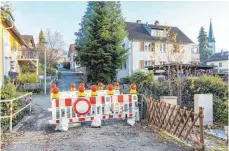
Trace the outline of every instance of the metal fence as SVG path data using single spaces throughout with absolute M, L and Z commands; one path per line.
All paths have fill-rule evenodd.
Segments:
M 9 123 L 9 127 L 10 131 L 12 131 L 13 123 L 13 117 L 19 113 L 24 110 L 28 107 L 29 107 L 29 111 L 31 112 L 32 102 L 32 94 L 31 92 L 24 95 L 20 96 L 19 97 L 8 100 L 0 100 L 0 103 L 9 103 L 10 107 L 9 111 L 9 115 L 7 116 L 1 116 L 0 118 L 1 120 L 7 118 L 11 119 L 10 120 Z M 26 101 L 25 104 L 25 106 L 18 110 L 14 113 L 13 108 L 14 101 L 17 101 L 15 100 Z

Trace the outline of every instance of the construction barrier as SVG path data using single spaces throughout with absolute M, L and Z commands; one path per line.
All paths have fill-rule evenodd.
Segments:
M 52 108 L 48 110 L 52 111 L 52 120 L 49 122 L 52 124 L 57 124 L 61 121 L 60 120 L 61 117 L 65 117 L 69 119 L 69 123 L 78 122 L 89 121 L 93 121 L 94 117 L 98 116 L 103 120 L 115 118 L 131 118 L 135 116 L 135 115 L 137 100 L 138 99 L 136 94 L 121 94 L 119 95 L 112 95 L 96 96 L 86 97 L 70 98 L 66 98 L 62 99 L 62 98 L 52 100 Z
M 120 94 L 120 91 L 118 89 L 119 85 L 116 81 L 115 86 L 115 91 L 112 85 L 108 85 L 108 90 L 98 90 L 94 84 L 90 90 L 85 90 L 83 84 L 79 87 L 78 91 L 58 92 L 56 87 L 54 90 L 52 95 L 51 93 L 51 100 L 52 108 L 48 108 L 52 113 L 52 120 L 48 121 L 52 124 L 60 124 L 60 118 L 63 117 L 68 118 L 69 123 L 81 122 L 86 121 L 93 121 L 95 117 L 99 117 L 103 120 L 117 118 L 133 118 L 137 113 L 138 109 L 137 108 L 137 104 L 138 98 L 136 94 L 136 90 L 131 90 L 131 94 Z M 136 89 L 136 84 L 131 88 Z

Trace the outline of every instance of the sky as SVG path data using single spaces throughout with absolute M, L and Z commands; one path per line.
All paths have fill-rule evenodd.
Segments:
M 228 38 L 229 30 L 229 7 L 228 2 L 206 2 L 208 1 L 200 2 L 167 2 L 159 1 L 161 2 L 149 1 L 145 2 L 143 1 L 139 2 L 135 1 L 131 2 L 127 1 L 121 2 L 123 15 L 126 21 L 132 22 L 136 22 L 136 20 L 142 20 L 143 23 L 153 24 L 157 20 L 163 25 L 175 26 L 182 30 L 196 45 L 200 27 L 204 27 L 208 34 L 210 22 L 210 18 L 212 19 L 213 31 L 216 42 L 216 52 L 226 49 L 229 50 L 229 42 Z M 15 24 L 21 34 L 29 35 L 33 35 L 37 43 L 38 35 L 41 29 L 45 30 L 48 28 L 61 33 L 65 42 L 65 50 L 68 51 L 70 44 L 75 42 L 76 37 L 74 34 L 80 28 L 79 24 L 87 8 L 87 2 L 83 1 L 67 2 L 62 1 L 56 2 L 52 1 L 52 2 L 15 2 L 11 2 L 13 10 L 13 15 L 15 19 Z

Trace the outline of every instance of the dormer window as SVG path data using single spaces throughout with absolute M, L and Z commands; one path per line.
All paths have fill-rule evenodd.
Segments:
M 158 37 L 166 37 L 165 31 L 164 30 L 156 29 L 151 29 L 151 36 Z

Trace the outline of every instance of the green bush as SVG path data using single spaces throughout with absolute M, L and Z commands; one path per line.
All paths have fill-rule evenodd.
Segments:
M 5 87 L 1 89 L 1 99 L 9 99 L 13 97 L 14 95 L 15 97 L 16 92 L 16 88 L 14 84 L 10 83 L 8 83 Z
M 38 82 L 38 78 L 36 74 L 34 73 L 22 73 L 24 74 L 19 74 L 18 78 L 21 84 L 30 83 L 37 83 Z
M 181 95 L 181 100 L 180 104 L 181 106 L 185 106 L 189 108 L 194 108 L 194 94 L 206 94 L 210 93 L 213 94 L 213 100 L 214 98 L 213 107 L 214 113 L 213 111 L 214 122 L 216 123 L 220 123 L 224 124 L 228 122 L 228 85 L 224 82 L 218 77 L 203 75 L 205 76 L 201 76 L 194 80 L 195 79 L 175 79 L 175 80 L 171 82 L 171 91 L 173 96 L 179 96 L 179 91 Z M 149 97 L 151 97 L 155 100 L 158 100 L 160 96 L 168 96 L 169 94 L 169 83 L 167 82 L 160 82 L 153 80 L 153 74 L 151 73 L 135 72 L 130 78 L 131 83 L 136 83 L 138 93 L 143 94 Z
M 17 93 L 16 88 L 12 83 L 8 83 L 6 86 L 1 89 L 1 99 L 4 100 L 11 99 L 19 96 L 24 94 L 25 93 L 18 92 Z M 0 103 L 1 112 L 1 116 L 7 116 L 9 115 L 10 107 L 10 102 L 4 102 Z M 26 102 L 21 100 L 17 100 L 13 102 L 13 111 L 14 113 L 21 109 L 23 107 L 24 107 Z M 2 132 L 6 131 L 9 127 L 9 118 L 3 118 L 5 119 L 1 119 L 1 132 Z M 26 110 L 22 112 L 21 112 L 14 116 L 13 121 L 13 126 L 15 126 L 18 122 L 19 121 L 23 118 L 23 116 L 27 110 Z

